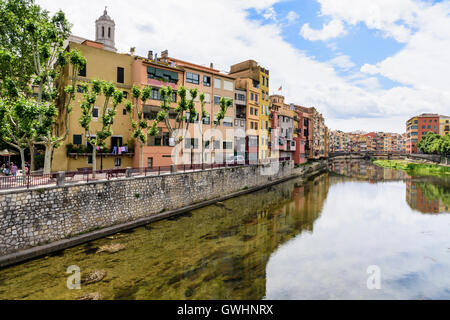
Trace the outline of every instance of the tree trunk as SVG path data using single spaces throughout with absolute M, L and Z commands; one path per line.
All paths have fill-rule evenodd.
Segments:
M 139 166 L 141 170 L 142 170 L 142 169 L 144 166 L 143 161 L 144 163 L 144 153 L 143 146 L 144 146 L 141 142 L 140 145 L 140 155 Z
M 35 163 L 34 165 L 35 157 L 35 148 L 33 143 L 32 142 L 29 146 L 30 154 L 30 164 L 29 173 L 33 172 L 35 169 Z
M 95 172 L 97 169 L 97 161 L 96 156 L 97 146 L 93 146 L 92 157 L 92 178 L 94 179 L 96 178 L 96 174 Z
M 21 166 L 23 175 L 25 175 L 25 149 L 23 148 L 19 148 L 19 151 L 21 159 Z
M 45 144 L 45 149 L 44 168 L 44 174 L 50 174 L 51 172 L 51 160 L 52 156 L 53 146 L 52 144 L 48 144 L 46 146 Z

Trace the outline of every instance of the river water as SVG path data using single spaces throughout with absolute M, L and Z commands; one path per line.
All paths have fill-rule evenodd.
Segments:
M 105 299 L 389 299 L 450 299 L 450 177 L 411 177 L 400 171 L 376 167 L 364 161 L 335 163 L 331 171 L 308 181 L 297 179 L 250 194 L 190 212 L 184 215 L 59 252 L 52 255 L 0 270 L 0 299 L 77 299 L 84 295 L 95 293 Z M 102 281 L 90 284 L 82 284 L 80 290 L 68 290 L 66 269 L 71 266 L 79 267 L 82 275 L 99 270 L 107 272 Z M 102 246 L 122 244 L 124 249 L 116 253 L 99 252 Z

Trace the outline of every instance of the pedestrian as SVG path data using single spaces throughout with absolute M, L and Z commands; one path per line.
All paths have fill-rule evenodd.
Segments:
M 16 165 L 13 163 L 12 164 L 11 171 L 13 176 L 15 177 L 17 174 L 17 169 L 18 169 Z

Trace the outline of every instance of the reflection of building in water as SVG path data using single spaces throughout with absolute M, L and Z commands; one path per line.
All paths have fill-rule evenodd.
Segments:
M 420 179 L 413 177 L 407 176 L 406 181 L 406 201 L 411 208 L 422 213 L 446 213 L 450 212 L 449 208 L 450 206 L 450 189 L 448 185 L 446 185 L 445 180 L 433 177 L 421 178 Z
M 342 176 L 349 177 L 356 179 L 368 181 L 371 183 L 374 183 L 378 181 L 395 181 L 404 179 L 405 173 L 401 171 L 382 167 L 376 166 L 371 163 L 367 161 L 355 160 L 340 160 L 338 161 L 334 161 L 330 166 L 331 171 L 338 174 Z
M 329 185 L 329 179 L 328 175 L 322 175 L 301 185 L 294 183 L 292 192 L 292 185 L 288 185 L 291 189 L 292 194 L 290 198 L 286 199 L 285 203 L 275 208 L 266 208 L 258 210 L 257 218 L 246 223 L 245 228 L 245 237 L 249 239 L 245 244 L 245 252 L 242 252 L 244 269 L 245 281 L 243 281 L 253 288 L 246 297 L 252 299 L 260 299 L 265 297 L 266 288 L 265 267 L 272 253 L 281 245 L 304 231 L 312 232 L 314 223 L 322 211 L 323 205 L 328 193 Z

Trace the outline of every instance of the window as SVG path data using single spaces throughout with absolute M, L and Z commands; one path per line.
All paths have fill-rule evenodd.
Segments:
M 251 124 L 251 129 L 254 129 L 254 123 L 253 122 L 249 123 Z
M 117 67 L 117 83 L 124 83 L 124 68 L 120 67 Z
M 209 125 L 210 123 L 210 117 L 206 117 L 208 118 L 203 118 L 202 122 L 203 120 L 203 124 L 205 124 Z
M 81 145 L 82 143 L 82 135 L 73 135 L 73 144 L 76 145 Z
M 255 116 L 258 116 L 258 109 L 256 108 L 254 109 L 255 113 Z
M 102 27 L 102 37 L 106 36 L 105 35 L 105 30 L 103 25 Z
M 231 150 L 233 148 L 233 144 L 232 142 L 224 141 L 223 144 L 223 149 L 226 150 Z
M 221 89 L 222 87 L 222 83 L 221 79 L 215 78 L 214 79 L 214 88 Z
M 128 92 L 127 91 L 123 91 L 124 99 L 127 99 L 128 97 Z
M 214 104 L 216 105 L 220 105 L 220 103 L 221 97 L 219 96 L 214 96 Z
M 92 164 L 93 162 L 93 157 L 92 156 L 88 156 L 87 161 L 88 164 Z
M 253 115 L 254 113 L 254 112 L 253 109 L 254 111 L 253 107 L 250 107 L 250 115 Z
M 111 38 L 111 29 L 109 26 L 108 31 L 108 38 Z
M 232 81 L 224 80 L 224 90 L 231 91 L 235 90 L 234 89 L 234 86 Z
M 255 101 L 258 102 L 258 94 L 255 94 Z
M 160 134 L 157 136 L 149 136 L 148 139 L 148 146 L 170 146 L 169 142 L 170 138 L 168 131 L 164 133 Z
M 245 95 L 241 94 L 236 94 L 236 100 L 243 101 L 245 101 Z
M 149 168 L 153 168 L 153 158 L 147 158 L 147 167 Z
M 127 115 L 127 113 L 126 109 L 123 109 L 123 115 Z
M 161 97 L 159 93 L 159 89 L 157 88 L 152 88 L 151 91 L 151 99 L 156 100 L 161 100 Z
M 192 149 L 190 148 L 197 149 L 198 149 L 198 139 L 194 138 L 190 138 L 192 139 L 186 139 L 185 144 L 185 148 L 188 149 Z
M 192 72 L 187 72 L 186 75 L 186 82 L 194 84 L 199 84 L 199 74 L 191 73 Z
M 121 147 L 123 144 L 123 138 L 121 137 L 111 137 L 111 147 Z
M 239 120 L 236 119 L 235 122 L 235 126 L 239 126 Z
M 254 93 L 251 93 L 251 99 L 249 100 L 253 101 L 254 99 Z
M 99 109 L 98 107 L 94 107 L 92 110 L 92 117 L 94 118 L 98 118 L 99 116 Z
M 220 150 L 220 140 L 214 140 L 214 149 L 219 150 Z
M 177 84 L 179 79 L 178 77 L 178 73 L 167 70 L 157 68 L 153 67 L 147 67 L 147 75 L 148 79 L 154 79 L 159 81 L 163 80 L 172 83 Z
M 211 102 L 211 95 L 208 93 L 204 93 L 205 97 L 205 102 L 206 104 L 210 104 Z
M 232 127 L 233 125 L 232 118 L 230 117 L 225 117 L 224 122 L 223 120 L 223 125 L 227 127 Z
M 211 85 L 211 77 L 207 76 L 204 76 L 203 79 L 203 85 L 207 87 L 210 87 Z
M 121 164 L 122 160 L 121 158 L 115 158 L 114 163 L 115 167 L 121 167 L 122 163 Z
M 86 77 L 86 64 L 79 70 L 78 75 L 82 77 Z
M 258 130 L 258 122 L 255 122 L 255 130 Z

